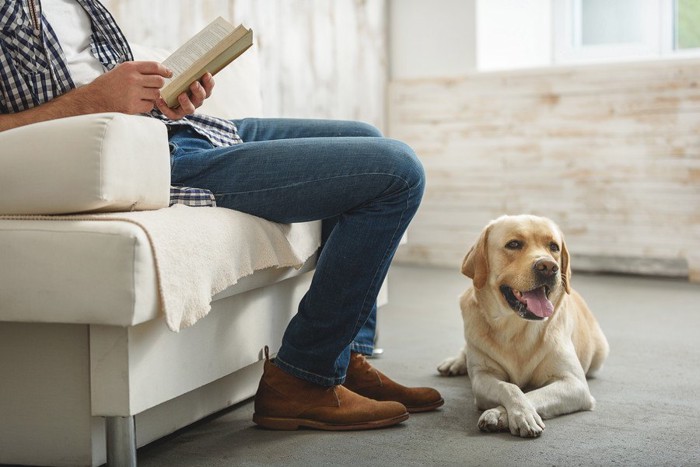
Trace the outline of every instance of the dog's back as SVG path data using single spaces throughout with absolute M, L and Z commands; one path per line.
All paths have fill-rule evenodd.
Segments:
M 593 376 L 602 366 L 609 353 L 609 344 L 596 319 L 579 293 L 572 289 L 569 299 L 570 305 L 575 316 L 578 322 L 573 329 L 572 340 L 576 349 L 577 355 L 586 376 Z

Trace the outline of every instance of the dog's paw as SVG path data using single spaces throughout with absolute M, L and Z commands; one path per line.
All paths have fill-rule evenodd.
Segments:
M 492 432 L 509 431 L 508 415 L 504 407 L 500 406 L 495 408 L 489 409 L 483 412 L 478 421 L 478 428 L 484 432 Z
M 440 374 L 446 376 L 467 375 L 467 368 L 466 357 L 464 353 L 460 351 L 460 354 L 455 357 L 451 357 L 446 359 L 438 365 L 437 369 Z
M 532 407 L 519 407 L 511 409 L 508 413 L 509 428 L 512 435 L 527 438 L 535 438 L 541 435 L 545 427 L 541 417 Z

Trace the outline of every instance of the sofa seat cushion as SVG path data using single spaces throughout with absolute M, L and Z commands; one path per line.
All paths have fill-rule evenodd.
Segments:
M 149 210 L 167 207 L 169 203 L 170 161 L 166 126 L 153 118 L 112 113 L 79 116 L 38 123 L 0 132 L 0 184 L 2 191 L 0 198 L 0 214 L 65 214 L 95 211 Z
M 102 324 L 122 326 L 135 325 L 164 315 L 172 331 L 191 325 L 209 312 L 211 297 L 218 299 L 291 277 L 309 269 L 315 262 L 313 256 L 320 242 L 320 223 L 280 225 L 252 216 L 223 208 L 193 208 L 178 205 L 154 211 L 53 217 L 0 216 L 0 321 Z
M 144 231 L 134 224 L 121 222 L 30 220 L 0 220 L 0 261 L 5 266 L 0 269 L 0 321 L 131 325 L 151 319 L 158 315 L 158 292 L 152 251 Z

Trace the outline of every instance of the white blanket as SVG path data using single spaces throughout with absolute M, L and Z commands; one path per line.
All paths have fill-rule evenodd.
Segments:
M 162 306 L 169 328 L 175 331 L 193 324 L 208 313 L 212 296 L 237 283 L 240 278 L 252 274 L 257 270 L 273 267 L 300 267 L 320 246 L 320 229 L 317 223 L 278 224 L 240 212 L 222 208 L 193 208 L 181 205 L 175 205 L 166 209 L 125 213 L 117 216 L 137 222 L 149 236 L 156 260 Z
M 18 219 L 118 221 L 130 222 L 141 227 L 149 239 L 154 254 L 161 306 L 168 326 L 174 332 L 191 325 L 208 314 L 211 309 L 211 300 L 214 295 L 237 283 L 239 279 L 262 269 L 274 267 L 301 267 L 316 251 L 320 245 L 320 227 L 318 222 L 291 224 L 277 224 L 254 216 L 223 208 L 195 207 L 175 205 L 161 210 L 62 216 L 0 216 Z

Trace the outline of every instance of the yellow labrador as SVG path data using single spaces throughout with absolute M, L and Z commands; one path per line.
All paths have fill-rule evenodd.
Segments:
M 469 374 L 477 407 L 484 411 L 477 424 L 482 431 L 509 431 L 514 435 L 524 437 L 538 437 L 545 427 L 542 420 L 577 411 L 593 409 L 595 401 L 590 393 L 586 378 L 601 367 L 609 351 L 608 343 L 596 320 L 580 295 L 570 287 L 571 272 L 568 252 L 561 230 L 550 219 L 522 214 L 518 216 L 503 216 L 488 224 L 463 261 L 462 273 L 473 279 L 473 287 L 468 289 L 460 299 L 466 344 L 456 357 L 448 358 L 439 365 L 438 370 L 443 375 Z

